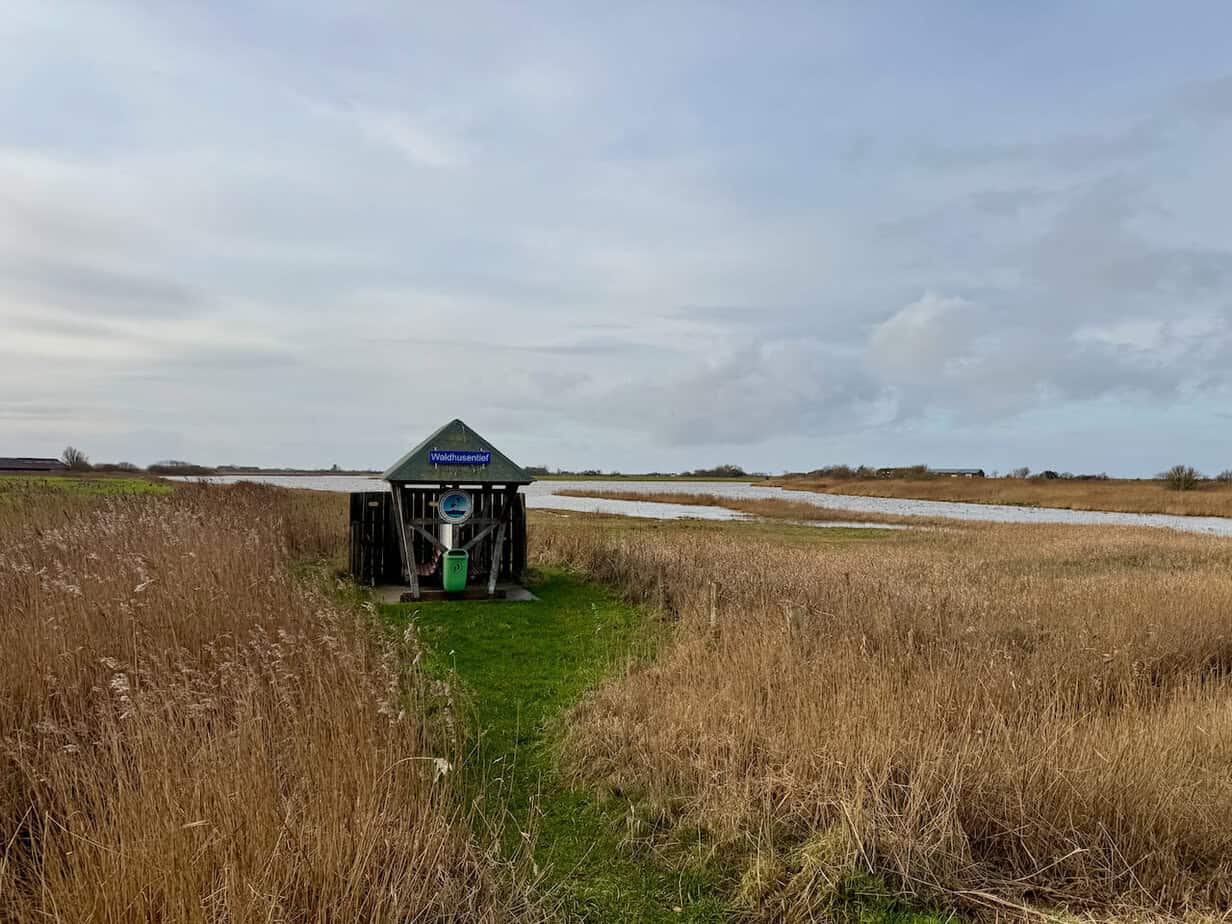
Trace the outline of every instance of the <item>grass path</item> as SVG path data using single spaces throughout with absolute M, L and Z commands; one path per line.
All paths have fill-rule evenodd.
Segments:
M 658 861 L 647 851 L 624 849 L 625 806 L 615 799 L 602 799 L 592 788 L 567 786 L 555 772 L 553 756 L 557 735 L 554 721 L 596 681 L 651 644 L 655 633 L 641 613 L 594 585 L 560 572 L 551 572 L 534 587 L 539 603 L 454 602 L 385 606 L 385 616 L 400 624 L 413 617 L 428 651 L 428 668 L 441 676 L 454 675 L 466 687 L 483 778 L 467 781 L 478 792 L 486 791 L 488 803 L 508 806 L 504 837 L 509 852 L 516 850 L 524 832 L 533 831 L 534 862 L 545 873 L 545 889 L 562 903 L 563 919 L 601 922 L 711 922 L 725 919 L 715 878 L 703 871 L 684 872 Z
M 399 627 L 414 618 L 430 672 L 460 683 L 479 759 L 466 762 L 475 769 L 464 788 L 486 805 L 506 808 L 502 837 L 509 856 L 530 845 L 548 897 L 560 903 L 562 920 L 600 922 L 717 922 L 738 919 L 727 907 L 723 870 L 661 858 L 651 851 L 626 845 L 628 803 L 561 779 L 554 761 L 561 717 L 589 688 L 639 655 L 650 655 L 663 630 L 658 623 L 597 585 L 560 571 L 549 571 L 533 586 L 540 602 L 453 602 L 387 605 L 381 608 L 386 619 Z M 934 924 L 945 919 L 896 910 L 875 883 L 869 896 L 852 895 L 843 919 L 880 924 Z

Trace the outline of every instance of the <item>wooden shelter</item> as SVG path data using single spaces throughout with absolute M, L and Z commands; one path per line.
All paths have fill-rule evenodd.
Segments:
M 426 592 L 443 593 L 445 552 L 461 550 L 467 553 L 466 595 L 496 596 L 498 583 L 520 581 L 526 566 L 527 544 L 525 500 L 518 488 L 535 480 L 458 418 L 443 426 L 392 465 L 382 476 L 390 485 L 388 491 L 358 492 L 351 495 L 350 567 L 354 578 L 363 584 L 400 583 L 408 586 L 410 599 L 420 599 Z

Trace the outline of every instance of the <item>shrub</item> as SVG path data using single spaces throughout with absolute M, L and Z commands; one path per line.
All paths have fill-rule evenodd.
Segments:
M 93 464 L 92 469 L 97 472 L 112 472 L 135 473 L 141 473 L 140 467 L 131 462 L 121 462 Z
M 215 474 L 215 470 L 209 467 L 178 460 L 169 460 L 149 465 L 146 470 L 150 474 L 162 476 L 207 476 Z
M 1225 469 L 1215 476 L 1215 480 L 1222 483 L 1232 483 L 1232 469 Z
M 856 471 L 850 465 L 841 465 L 824 466 L 813 470 L 807 473 L 808 477 L 838 480 L 850 480 L 856 477 Z
M 70 445 L 66 447 L 62 455 L 62 460 L 67 467 L 73 471 L 89 471 L 91 468 L 87 455 L 79 449 Z
M 1183 491 L 1196 489 L 1198 483 L 1203 477 L 1194 467 L 1181 464 L 1177 464 L 1159 476 L 1170 490 Z
M 748 474 L 743 468 L 738 465 L 732 464 L 723 464 L 710 468 L 701 468 L 685 473 L 690 476 L 697 477 L 708 477 L 735 478 L 744 477 Z

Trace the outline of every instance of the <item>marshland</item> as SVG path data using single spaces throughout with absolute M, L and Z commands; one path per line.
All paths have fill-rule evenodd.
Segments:
M 533 603 L 374 604 L 340 573 L 347 532 L 343 496 L 254 485 L 123 483 L 91 493 L 13 479 L 0 494 L 0 741 L 2 745 L 0 916 L 7 921 L 588 920 L 883 920 L 1081 915 L 1095 919 L 1221 917 L 1232 899 L 1232 726 L 1232 544 L 1163 529 L 942 522 L 911 530 L 799 526 L 808 511 L 759 509 L 750 521 L 655 521 L 560 511 L 532 512 Z
M 936 924 L 1232 921 L 1232 224 L 1228 219 L 1232 109 L 1230 3 L 722 3 L 8 2 L 0 35 L 0 924 Z
M 1232 516 L 1232 470 L 1223 471 L 1212 477 L 1203 477 L 1189 466 L 1179 465 L 1173 468 L 1194 472 L 1190 480 L 1161 473 L 1159 477 L 1130 479 L 1101 476 L 1044 478 L 1032 477 L 969 478 L 925 477 L 914 478 L 836 477 L 829 475 L 798 475 L 769 479 L 766 483 L 794 490 L 847 495 L 1111 512 L 1223 517 Z

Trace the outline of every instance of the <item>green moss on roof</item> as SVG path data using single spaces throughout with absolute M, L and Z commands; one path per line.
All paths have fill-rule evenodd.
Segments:
M 463 482 L 467 483 L 528 484 L 534 481 L 533 477 L 459 419 L 455 419 L 433 433 L 390 467 L 381 478 L 391 482 L 446 483 Z M 491 453 L 490 464 L 482 466 L 433 464 L 428 455 L 434 450 L 455 451 L 486 451 Z

